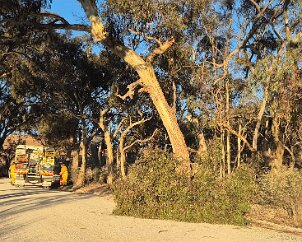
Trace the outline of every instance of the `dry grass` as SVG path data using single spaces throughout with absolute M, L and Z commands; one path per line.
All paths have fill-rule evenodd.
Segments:
M 75 193 L 83 193 L 87 194 L 88 193 L 103 196 L 107 196 L 112 195 L 111 189 L 110 188 L 108 184 L 100 183 L 91 183 L 88 185 L 83 187 L 76 190 Z
M 286 210 L 281 208 L 275 208 L 268 206 L 260 205 L 256 204 L 251 206 L 251 209 L 248 215 L 248 219 L 253 223 L 258 224 L 256 225 L 266 224 L 270 226 L 278 227 L 282 228 L 282 227 L 286 228 L 297 229 L 302 236 L 302 223 L 298 224 L 298 225 L 294 223 L 293 218 L 289 216 Z

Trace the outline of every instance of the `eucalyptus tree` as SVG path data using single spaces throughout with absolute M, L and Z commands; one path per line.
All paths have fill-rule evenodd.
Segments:
M 34 48 L 33 44 L 42 40 L 44 35 L 39 35 L 42 37 L 38 39 L 33 37 L 31 25 L 24 26 L 28 19 L 30 14 L 38 13 L 45 1 L 1 1 L 0 8 L 0 86 L 0 102 L 1 137 L 0 142 L 1 148 L 6 136 L 19 129 L 24 128 L 27 124 L 35 122 L 40 115 L 41 107 L 31 99 L 21 100 L 15 94 L 12 78 L 13 80 L 13 73 L 18 67 L 18 63 L 26 61 L 27 55 L 27 50 Z M 34 17 L 30 20 L 34 21 Z
M 73 42 L 64 36 L 52 33 L 51 40 L 43 42 L 43 51 L 34 54 L 32 58 L 26 62 L 21 64 L 18 69 L 14 74 L 16 81 L 14 82 L 15 90 L 19 96 L 34 98 L 38 102 L 42 104 L 44 108 L 43 122 L 38 127 L 42 131 L 46 124 L 58 131 L 62 132 L 61 135 L 61 140 L 68 140 L 73 139 L 76 144 L 80 146 L 82 160 L 80 172 L 77 181 L 78 186 L 83 185 L 87 156 L 87 147 L 94 134 L 98 133 L 98 126 L 96 121 L 99 115 L 99 111 L 105 104 L 104 100 L 108 97 L 107 87 L 110 87 L 111 76 L 106 61 L 93 54 L 87 56 L 82 44 Z M 62 121 L 61 125 L 65 124 L 71 127 L 60 127 L 60 118 Z M 27 74 L 20 77 L 19 72 Z M 60 138 L 54 134 L 51 139 L 55 137 Z M 62 136 L 64 134 L 68 136 Z
M 184 160 L 183 166 L 188 168 L 189 160 L 189 152 L 180 126 L 190 127 L 187 117 L 192 116 L 191 120 L 197 120 L 199 133 L 211 121 L 210 129 L 217 129 L 227 150 L 225 155 L 230 173 L 230 154 L 233 154 L 230 136 L 235 135 L 243 145 L 253 153 L 258 152 L 258 141 L 262 137 L 258 134 L 263 131 L 264 116 L 268 113 L 270 100 L 273 96 L 270 89 L 279 61 L 290 48 L 298 50 L 301 40 L 301 3 L 297 1 L 282 0 L 274 1 L 207 1 L 199 0 L 187 2 L 179 0 L 161 1 L 114 1 L 99 2 L 92 0 L 79 0 L 92 26 L 79 24 L 71 25 L 61 16 L 40 10 L 45 1 L 33 1 L 40 6 L 36 14 L 18 15 L 14 19 L 23 18 L 23 23 L 31 23 L 29 30 L 40 36 L 51 29 L 79 30 L 91 33 L 95 41 L 123 60 L 126 67 L 121 72 L 132 72 L 127 83 L 116 78 L 117 96 L 127 102 L 134 97 L 145 98 L 153 103 L 167 132 L 175 154 Z M 241 108 L 256 106 L 256 111 L 245 116 Z M 261 69 L 261 61 L 267 58 L 271 65 Z M 235 111 L 244 117 L 241 121 L 233 115 Z M 259 92 L 263 94 L 259 101 L 255 101 Z M 240 130 L 240 125 L 246 126 L 245 132 Z M 252 94 L 256 89 L 260 90 L 253 98 Z M 26 25 L 18 24 L 16 29 Z M 267 71 L 268 75 L 258 75 Z M 10 24 L 15 21 L 5 21 Z
M 40 115 L 40 111 L 36 104 L 24 101 L 20 101 L 13 96 L 11 92 L 11 87 L 6 79 L 2 79 L 0 82 L 0 149 L 2 149 L 5 139 L 11 134 L 16 131 L 20 131 L 20 130 L 24 129 L 31 124 L 37 121 Z
M 252 153 L 261 152 L 263 147 L 258 148 L 258 140 L 261 139 L 260 132 L 263 132 L 264 117 L 269 113 L 271 100 L 273 96 L 273 83 L 277 84 L 276 73 L 285 71 L 288 66 L 279 70 L 279 64 L 294 47 L 298 52 L 302 34 L 300 30 L 301 22 L 301 3 L 297 1 L 249 1 L 233 1 L 215 2 L 216 10 L 207 18 L 201 18 L 203 29 L 205 36 L 199 43 L 200 48 L 196 48 L 196 55 L 200 64 L 195 78 L 199 83 L 201 93 L 207 88 L 212 95 L 215 105 L 208 105 L 201 99 L 198 107 L 206 113 L 208 107 L 212 118 L 216 116 L 216 122 L 222 129 L 221 133 L 227 132 L 223 141 L 226 145 L 227 154 L 222 155 L 228 160 L 228 172 L 230 172 L 230 153 L 235 153 L 230 151 L 230 135 L 236 135 Z M 247 129 L 245 136 L 234 127 L 235 121 L 233 117 L 238 116 L 238 110 Z M 248 111 L 245 116 L 237 107 L 244 108 L 256 106 L 255 113 Z M 206 16 L 211 10 L 203 9 L 202 16 Z M 242 83 L 237 86 L 236 81 L 237 80 Z M 214 21 L 209 24 L 209 18 Z M 263 63 L 266 63 L 264 68 Z

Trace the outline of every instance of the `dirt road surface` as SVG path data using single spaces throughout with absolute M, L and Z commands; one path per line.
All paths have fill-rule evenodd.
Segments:
M 302 241 L 302 236 L 296 233 L 286 233 L 255 227 L 244 227 L 225 225 L 213 225 L 202 223 L 190 223 L 133 218 L 112 215 L 112 211 L 114 207 L 113 199 L 110 195 L 98 196 L 91 194 L 77 194 L 68 192 L 56 191 L 46 191 L 39 187 L 31 185 L 24 188 L 18 188 L 10 185 L 8 179 L 0 179 L 0 241 L 174 241 L 238 241 L 242 242 L 249 241 Z

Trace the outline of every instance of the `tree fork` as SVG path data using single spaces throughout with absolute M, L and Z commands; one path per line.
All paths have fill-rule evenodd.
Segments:
M 91 31 L 96 41 L 100 42 L 110 49 L 114 53 L 121 58 L 133 68 L 138 74 L 142 82 L 146 87 L 146 91 L 150 96 L 162 120 L 163 124 L 167 131 L 172 147 L 174 153 L 182 162 L 182 169 L 186 170 L 190 170 L 190 165 L 189 152 L 175 115 L 168 103 L 164 95 L 156 77 L 152 66 L 149 61 L 147 62 L 138 54 L 125 46 L 120 45 L 109 38 L 98 14 L 97 8 L 94 0 L 79 0 L 91 24 Z M 170 39 L 166 45 L 167 47 L 173 43 L 174 39 Z

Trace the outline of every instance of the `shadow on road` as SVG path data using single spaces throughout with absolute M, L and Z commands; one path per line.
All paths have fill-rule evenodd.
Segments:
M 42 190 L 42 188 L 36 187 L 30 187 L 32 188 L 19 189 L 15 189 L 1 190 L 0 197 L 0 221 L 7 219 L 12 216 L 15 216 L 25 212 L 41 209 L 45 207 L 67 203 L 76 200 L 80 200 L 87 199 L 93 196 L 93 194 L 75 194 L 68 192 L 64 192 L 48 190 Z

